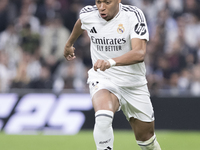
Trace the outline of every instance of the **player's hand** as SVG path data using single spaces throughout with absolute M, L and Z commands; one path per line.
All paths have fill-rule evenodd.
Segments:
M 98 59 L 96 63 L 94 65 L 94 69 L 96 72 L 98 68 L 99 69 L 102 71 L 106 71 L 105 70 L 110 68 L 110 63 L 106 60 L 102 60 Z
M 72 46 L 67 46 L 66 44 L 64 51 L 64 55 L 67 60 L 72 60 L 76 58 L 75 53 L 74 54 L 75 48 Z

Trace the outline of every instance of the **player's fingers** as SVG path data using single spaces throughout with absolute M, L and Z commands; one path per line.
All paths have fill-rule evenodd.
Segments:
M 97 70 L 97 68 L 96 63 L 98 62 L 96 62 L 93 67 L 96 72 Z
M 74 50 L 75 52 L 75 48 L 73 47 L 65 47 L 64 54 L 64 55 L 67 60 L 69 56 L 74 57 L 75 55 Z
M 102 63 L 100 70 L 103 71 L 107 70 L 106 69 L 110 68 L 110 65 L 108 61 L 106 60 L 105 59 Z
M 104 60 L 101 64 L 100 69 L 101 71 L 105 71 L 106 69 Z
M 102 60 L 100 60 L 98 59 L 96 63 L 94 65 L 94 70 L 97 71 L 97 69 L 101 68 Z
M 99 60 L 97 66 L 97 68 L 101 68 L 102 66 L 103 61 L 101 60 Z
M 97 71 L 97 69 L 101 69 L 99 70 L 104 71 L 109 68 L 110 68 L 110 63 L 108 61 L 104 60 L 97 60 L 97 61 L 94 65 L 94 70 Z
M 72 54 L 67 56 L 66 58 L 67 60 L 71 60 L 76 58 L 76 57 L 74 53 Z
M 98 68 L 98 66 L 97 68 L 98 64 L 98 59 L 96 63 L 95 63 L 93 67 L 96 72 Z

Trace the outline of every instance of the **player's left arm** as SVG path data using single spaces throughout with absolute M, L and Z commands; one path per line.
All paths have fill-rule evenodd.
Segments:
M 146 51 L 146 45 L 147 41 L 145 39 L 133 38 L 131 40 L 131 44 L 132 50 L 131 50 L 123 55 L 119 57 L 113 58 L 112 59 L 116 62 L 116 66 L 121 66 L 130 65 L 138 63 L 143 62 L 145 57 Z
M 133 38 L 131 40 L 131 44 L 132 50 L 131 50 L 123 55 L 119 57 L 113 58 L 112 59 L 115 66 L 121 66 L 130 65 L 138 63 L 143 62 L 145 57 L 146 51 L 146 45 L 147 41 L 145 39 Z M 94 69 L 96 72 L 98 68 L 99 69 L 102 71 L 106 71 L 105 70 L 110 68 L 112 62 L 110 62 L 107 60 L 103 60 L 99 59 L 94 65 Z

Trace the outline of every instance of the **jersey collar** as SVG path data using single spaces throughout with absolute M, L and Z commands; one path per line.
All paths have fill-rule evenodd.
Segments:
M 113 19 L 118 17 L 120 15 L 122 6 L 121 5 L 123 4 L 119 3 L 119 11 Z

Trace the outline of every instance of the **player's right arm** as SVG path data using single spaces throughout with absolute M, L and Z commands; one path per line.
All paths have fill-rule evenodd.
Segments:
M 64 55 L 67 60 L 71 60 L 75 58 L 76 58 L 75 55 L 74 51 L 75 49 L 73 46 L 73 45 L 77 39 L 83 32 L 84 31 L 81 27 L 82 24 L 80 19 L 78 19 L 74 26 L 74 27 L 70 36 L 67 42 L 66 43 L 64 50 Z

